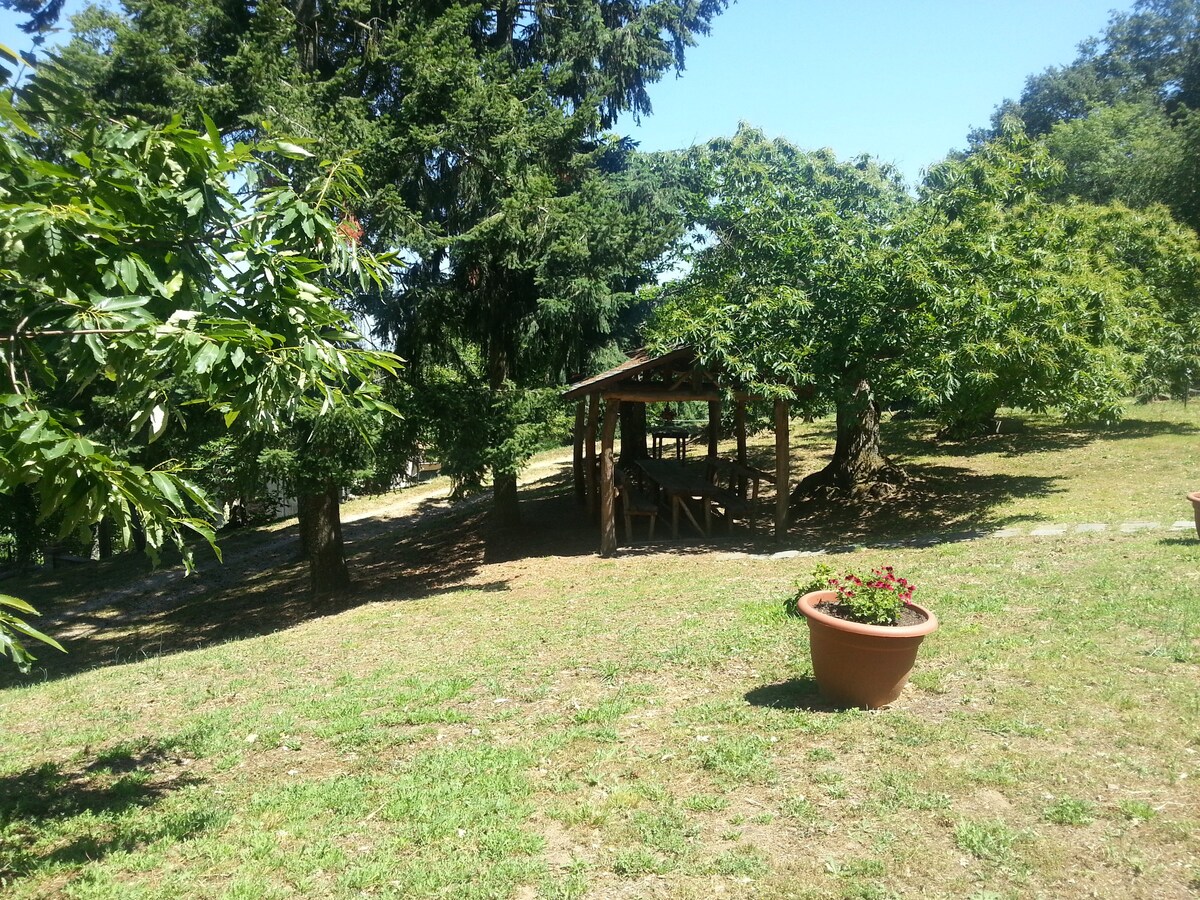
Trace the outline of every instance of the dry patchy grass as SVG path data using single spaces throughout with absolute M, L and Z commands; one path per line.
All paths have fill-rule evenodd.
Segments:
M 662 542 L 599 561 L 560 476 L 531 490 L 524 529 L 500 533 L 474 508 L 428 518 L 417 527 L 386 521 L 352 535 L 361 591 L 344 609 L 316 609 L 304 599 L 302 571 L 290 565 L 163 585 L 90 611 L 103 621 L 38 683 L 9 685 L 0 695 L 0 871 L 13 897 L 346 896 L 457 897 L 1191 897 L 1199 887 L 1200 542 L 1168 529 L 1036 539 L 967 538 L 969 531 L 1030 522 L 1170 521 L 1188 514 L 1181 497 L 1197 467 L 1195 411 L 1169 406 L 1135 410 L 1118 433 L 1069 429 L 1036 418 L 980 445 L 931 446 L 922 423 L 891 423 L 888 449 L 942 490 L 912 506 L 796 530 L 795 549 L 827 548 L 838 567 L 890 562 L 914 579 L 944 626 L 925 646 L 912 684 L 894 707 L 874 713 L 829 709 L 811 680 L 803 621 L 787 616 L 782 602 L 813 560 L 769 557 L 776 545 L 735 534 L 700 546 Z M 802 428 L 796 468 L 816 466 L 824 427 Z M 950 531 L 964 539 L 880 549 L 885 541 Z

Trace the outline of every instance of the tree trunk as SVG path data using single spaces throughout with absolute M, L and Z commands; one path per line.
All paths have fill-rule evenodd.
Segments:
M 146 532 L 140 516 L 135 509 L 132 513 L 130 527 L 133 546 L 136 552 L 140 554 L 144 554 L 146 550 L 147 542 Z
M 493 470 L 493 516 L 502 526 L 512 526 L 520 523 L 520 511 L 518 494 L 517 473 Z M 489 385 L 493 398 L 505 389 L 510 373 L 509 358 L 496 342 L 489 352 Z
M 869 383 L 864 379 L 858 379 L 844 398 L 839 398 L 836 409 L 837 437 L 833 459 L 829 466 L 833 483 L 842 491 L 852 491 L 856 485 L 869 481 L 886 463 L 881 451 L 879 426 L 880 412 Z
M 98 557 L 102 560 L 109 559 L 113 556 L 114 548 L 112 522 L 108 517 L 103 517 L 97 525 L 97 535 Z
M 518 483 L 516 473 L 493 472 L 493 515 L 499 523 L 505 526 L 518 525 L 521 520 L 520 508 L 518 494 Z
M 836 402 L 837 437 L 833 457 L 826 467 L 802 479 L 791 495 L 793 507 L 811 499 L 849 498 L 874 491 L 879 483 L 888 484 L 903 480 L 903 474 L 883 456 L 880 444 L 880 411 L 868 381 L 863 378 L 849 378 L 844 383 L 844 388 Z
M 10 527 L 15 541 L 15 562 L 19 571 L 26 572 L 32 568 L 37 553 L 41 535 L 41 530 L 38 525 L 38 502 L 33 490 L 29 485 L 20 484 L 13 490 L 11 503 L 12 519 Z
M 622 467 L 629 467 L 638 460 L 648 458 L 646 403 L 622 403 L 619 409 L 620 429 L 620 447 L 619 462 Z
M 338 596 L 346 592 L 351 584 L 345 560 L 340 518 L 340 502 L 339 489 L 334 483 L 327 483 L 323 491 L 301 494 L 298 500 L 303 526 L 303 539 L 307 552 L 311 586 L 314 596 L 320 599 Z

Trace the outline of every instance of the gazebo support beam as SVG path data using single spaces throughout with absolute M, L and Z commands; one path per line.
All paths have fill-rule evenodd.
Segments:
M 734 426 L 736 441 L 736 461 L 741 466 L 746 466 L 748 462 L 746 427 L 746 397 L 745 393 L 737 392 L 735 396 L 734 419 Z M 747 481 L 744 476 L 738 476 L 738 495 L 744 498 L 746 494 Z
M 715 401 L 709 400 L 708 405 L 708 456 L 712 458 L 717 457 L 719 449 L 718 445 L 721 419 L 721 404 L 719 400 Z
M 600 485 L 601 539 L 600 556 L 605 557 L 613 556 L 617 548 L 615 508 L 615 464 L 613 447 L 619 414 L 620 400 L 610 399 L 606 401 L 601 444 Z
M 586 501 L 587 489 L 584 464 L 584 433 L 586 426 L 586 400 L 581 400 L 576 404 L 575 419 L 573 433 L 573 481 L 577 502 L 583 505 Z
M 787 400 L 775 399 L 774 418 L 776 465 L 776 486 L 775 535 L 777 540 L 781 541 L 786 537 L 788 522 L 788 508 L 790 500 L 790 451 L 789 428 L 789 406 Z
M 588 395 L 588 410 L 585 434 L 585 472 L 586 502 L 589 519 L 594 517 L 596 509 L 597 486 L 596 481 L 597 466 L 596 451 L 596 439 L 599 409 L 599 396 L 596 392 Z

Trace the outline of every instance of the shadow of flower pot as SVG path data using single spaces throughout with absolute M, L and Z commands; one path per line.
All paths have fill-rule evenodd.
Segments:
M 831 712 L 838 711 L 836 707 L 820 696 L 816 680 L 811 675 L 783 682 L 756 687 L 745 694 L 744 699 L 753 706 L 785 710 L 801 710 L 817 712 Z

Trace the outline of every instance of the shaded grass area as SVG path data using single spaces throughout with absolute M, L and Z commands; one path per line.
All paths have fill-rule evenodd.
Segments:
M 259 580 L 166 597 L 160 606 L 136 597 L 137 618 L 87 638 L 113 648 L 139 634 L 165 648 L 135 662 L 115 664 L 106 656 L 0 692 L 0 874 L 11 897 L 353 897 L 860 897 L 1191 896 L 1200 886 L 1200 794 L 1200 541 L 1166 531 L 1010 541 L 992 538 L 883 550 L 861 543 L 936 526 L 1063 520 L 1079 504 L 1090 522 L 1184 515 L 1176 485 L 1199 467 L 1191 410 L 1154 409 L 1169 426 L 1109 439 L 1099 433 L 1034 452 L 905 449 L 890 430 L 891 451 L 912 465 L 965 471 L 963 478 L 1045 479 L 992 492 L 972 510 L 963 498 L 859 525 L 862 542 L 831 528 L 839 567 L 893 563 L 919 585 L 919 599 L 937 610 L 944 627 L 926 643 L 913 683 L 894 707 L 877 713 L 831 710 L 814 691 L 803 621 L 786 615 L 783 600 L 811 561 L 740 557 L 728 551 L 777 549 L 736 535 L 705 545 L 660 544 L 601 561 L 560 480 L 530 492 L 524 530 L 493 531 L 477 509 L 353 544 L 361 593 L 343 610 L 305 608 L 300 568 L 284 566 Z M 816 456 L 820 423 L 797 447 L 797 469 Z M 806 549 L 818 542 L 799 530 L 791 544 Z M 1149 474 L 1114 479 L 1111 466 Z M 1107 503 L 1123 517 L 1092 518 Z

